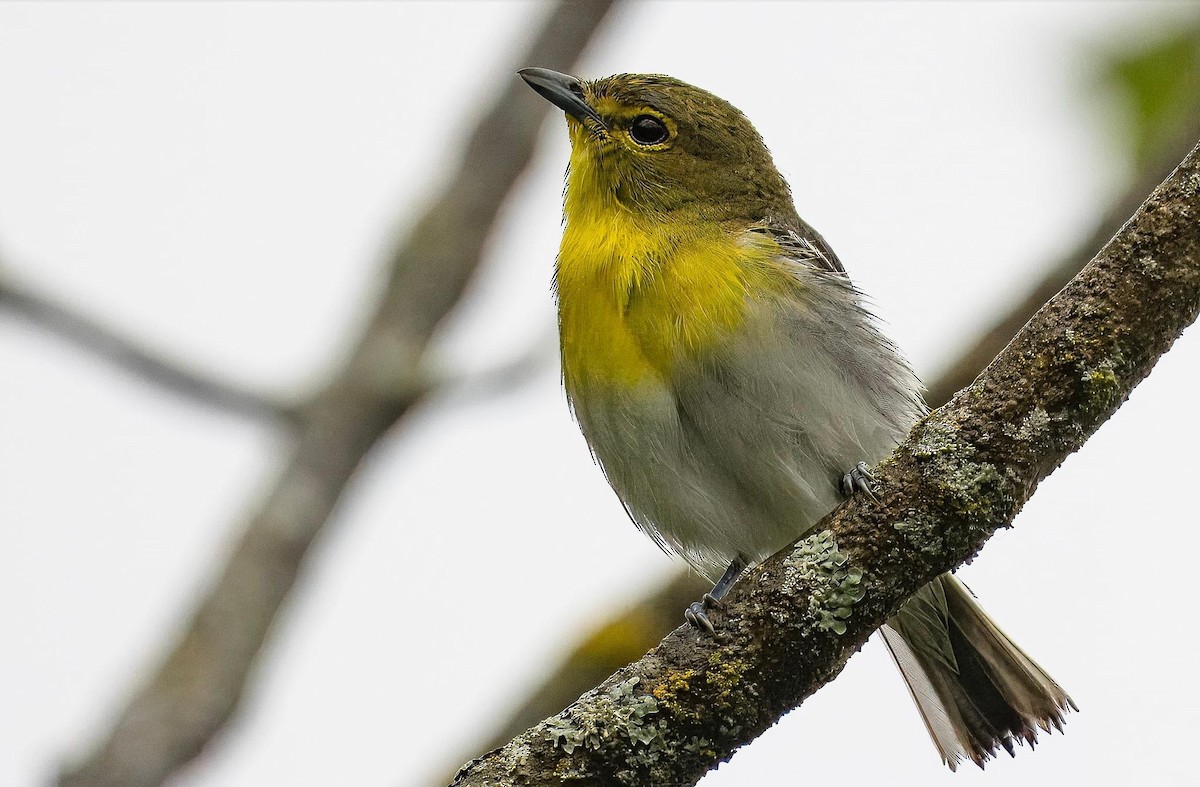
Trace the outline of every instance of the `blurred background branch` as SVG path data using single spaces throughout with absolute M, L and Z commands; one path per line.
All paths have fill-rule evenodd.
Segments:
M 1115 97 L 1115 123 L 1119 131 L 1117 143 L 1130 164 L 1131 176 L 1125 189 L 1072 251 L 1047 267 L 1043 278 L 953 361 L 929 387 L 929 401 L 934 405 L 945 401 L 955 392 L 970 383 L 1038 308 L 1060 290 L 1139 207 L 1143 198 L 1183 159 L 1200 133 L 1200 27 L 1193 23 L 1170 31 L 1148 45 L 1126 52 L 1093 55 L 1102 61 L 1102 87 Z
M 458 166 L 444 190 L 435 195 L 391 259 L 384 293 L 348 363 L 325 388 L 294 408 L 298 424 L 271 490 L 249 508 L 240 538 L 217 579 L 200 600 L 170 652 L 133 695 L 94 750 L 83 761 L 61 773 L 60 785 L 131 787 L 159 784 L 198 754 L 234 715 L 275 617 L 300 576 L 305 559 L 365 455 L 385 433 L 423 401 L 431 387 L 423 366 L 435 330 L 455 307 L 478 268 L 488 235 L 504 200 L 531 157 L 537 132 L 547 113 L 545 105 L 511 74 L 530 62 L 568 71 L 613 5 L 613 0 L 562 1 L 553 6 L 525 52 L 492 73 L 494 102 L 472 132 Z M 496 369 L 492 383 L 529 366 L 520 356 L 513 367 Z
M 0 260 L 0 309 L 148 383 L 191 402 L 236 416 L 271 422 L 291 421 L 291 415 L 285 405 L 266 396 L 203 373 L 167 354 L 153 349 L 140 341 L 124 335 L 94 318 L 87 316 L 17 280 Z

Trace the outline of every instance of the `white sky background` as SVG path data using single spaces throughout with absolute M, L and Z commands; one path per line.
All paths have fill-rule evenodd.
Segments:
M 12 270 L 81 309 L 224 376 L 285 394 L 320 378 L 348 343 L 383 256 L 417 198 L 439 180 L 479 103 L 512 71 L 506 59 L 541 11 L 533 4 L 38 4 L 0 3 L 0 255 Z M 1094 76 L 1088 46 L 1136 39 L 1196 8 L 1147 4 L 663 4 L 628 6 L 591 49 L 581 75 L 665 71 L 727 97 L 754 119 L 793 185 L 800 212 L 829 239 L 924 376 L 931 378 L 999 304 L 1023 291 L 1044 263 L 1073 246 L 1120 185 L 1122 168 L 1096 132 L 1107 120 L 1085 96 Z M 637 598 L 671 563 L 629 525 L 569 419 L 553 368 L 516 394 L 485 404 L 431 406 L 375 454 L 351 490 L 278 627 L 240 721 L 177 782 L 184 785 L 418 784 L 464 750 L 616 600 Z M 953 775 L 943 770 L 893 665 L 873 642 L 839 679 L 702 783 L 707 787 L 790 783 L 983 784 L 1180 784 L 1195 778 L 1200 712 L 1190 576 L 1195 550 L 1197 334 L 1185 336 L 1107 426 L 1040 489 L 1011 532 L 1000 534 L 963 575 L 1004 627 L 1070 691 L 1083 710 L 1034 753 Z M 272 434 L 152 390 L 0 314 L 0 786 L 41 783 L 107 719 L 221 559 L 233 520 L 271 477 Z M 492 242 L 491 266 L 446 342 L 448 360 L 480 367 L 514 352 L 552 323 L 549 272 L 557 244 L 566 137 L 555 122 Z

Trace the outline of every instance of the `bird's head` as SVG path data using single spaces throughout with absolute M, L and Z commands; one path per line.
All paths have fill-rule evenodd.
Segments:
M 545 69 L 528 67 L 518 73 L 532 88 L 566 113 L 572 146 L 567 190 L 568 216 L 572 207 L 582 210 L 624 209 L 635 215 L 678 218 L 682 215 L 707 221 L 754 223 L 770 218 L 782 219 L 794 214 L 789 186 L 779 173 L 759 133 L 739 110 L 715 95 L 665 75 L 624 74 L 588 81 Z

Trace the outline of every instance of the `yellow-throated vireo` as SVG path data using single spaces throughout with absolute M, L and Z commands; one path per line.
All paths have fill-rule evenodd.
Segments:
M 531 67 L 519 73 L 531 87 L 566 113 L 571 149 L 564 203 L 565 227 L 554 275 L 558 303 L 563 379 L 570 405 L 595 456 L 636 526 L 717 583 L 711 593 L 684 613 L 697 628 L 713 630 L 707 612 L 745 570 L 805 534 L 848 493 L 873 493 L 868 465 L 884 458 L 925 411 L 918 380 L 895 346 L 884 336 L 826 240 L 796 214 L 790 190 L 758 132 L 738 109 L 706 91 L 666 76 L 625 74 L 589 81 Z M 981 765 L 1001 747 L 1012 753 L 1014 742 L 1035 742 L 1037 728 L 1060 728 L 1065 710 L 1075 705 L 1063 690 L 998 628 L 959 581 L 946 573 L 920 591 L 881 629 L 942 758 L 952 768 L 965 757 Z

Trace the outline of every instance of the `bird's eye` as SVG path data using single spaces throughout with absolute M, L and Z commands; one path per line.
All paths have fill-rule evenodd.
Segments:
M 666 141 L 669 131 L 665 123 L 660 119 L 650 115 L 640 115 L 632 121 L 629 130 L 631 138 L 640 145 L 655 145 Z

